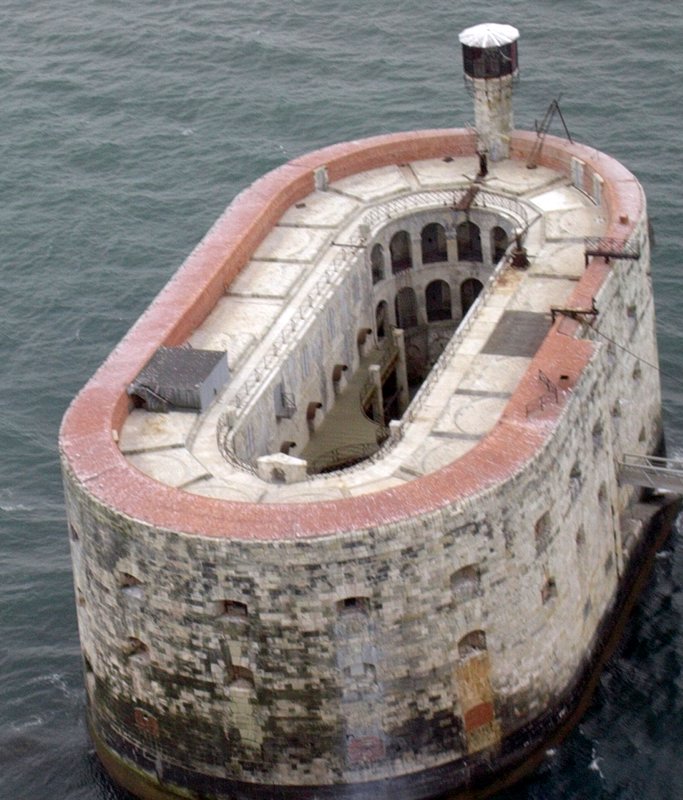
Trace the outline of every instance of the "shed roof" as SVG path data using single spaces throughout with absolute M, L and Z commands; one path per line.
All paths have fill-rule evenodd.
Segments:
M 220 361 L 226 358 L 226 351 L 205 350 L 183 347 L 168 347 L 160 346 L 129 387 L 129 393 L 133 393 L 141 388 L 148 388 L 158 393 L 165 388 L 176 389 L 193 389 L 201 385 L 209 376 Z

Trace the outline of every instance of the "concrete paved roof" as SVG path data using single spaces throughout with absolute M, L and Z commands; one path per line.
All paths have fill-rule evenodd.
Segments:
M 572 320 L 558 319 L 514 389 L 497 423 L 474 447 L 444 467 L 403 482 L 394 475 L 374 481 L 377 491 L 337 499 L 318 492 L 314 502 L 295 501 L 274 503 L 248 501 L 253 475 L 236 473 L 230 478 L 233 494 L 244 488 L 241 501 L 225 499 L 223 485 L 206 482 L 203 496 L 167 485 L 143 473 L 119 447 L 136 438 L 126 423 L 132 409 L 125 389 L 159 346 L 177 346 L 187 341 L 223 299 L 234 302 L 237 297 L 224 297 L 225 287 L 231 285 L 285 213 L 314 192 L 317 175 L 324 167 L 334 187 L 362 173 L 391 172 L 394 165 L 417 164 L 475 156 L 475 135 L 471 130 L 446 129 L 389 134 L 328 147 L 303 155 L 262 177 L 233 201 L 192 253 L 71 404 L 60 429 L 60 450 L 68 494 L 85 493 L 95 508 L 114 510 L 115 515 L 184 534 L 263 543 L 358 533 L 410 517 L 433 514 L 490 490 L 522 469 L 551 438 L 573 389 L 594 354 L 594 343 L 574 336 L 580 326 Z M 605 219 L 604 236 L 634 242 L 647 213 L 642 188 L 631 173 L 614 159 L 589 147 L 546 136 L 538 167 L 556 172 L 558 184 L 571 175 L 576 158 L 584 164 L 585 191 L 599 183 Z M 590 256 L 584 271 L 579 263 L 582 249 L 575 232 L 579 219 L 590 222 L 594 209 L 577 202 L 576 208 L 547 210 L 556 217 L 547 228 L 542 263 L 536 257 L 527 276 L 536 280 L 569 280 L 575 286 L 567 303 L 574 307 L 589 307 L 609 275 L 611 267 L 599 256 Z M 533 132 L 515 131 L 511 138 L 511 161 L 497 165 L 490 187 L 509 170 L 523 195 L 526 174 L 516 168 L 527 160 L 537 140 Z M 546 392 L 537 379 L 540 368 L 554 381 L 566 374 L 566 388 L 555 404 L 548 404 L 530 418 L 526 410 Z M 481 362 L 481 373 L 465 374 L 469 358 L 477 356 L 477 337 L 470 338 L 468 352 L 458 354 L 451 367 L 471 386 L 486 380 L 488 366 Z M 521 296 L 512 285 L 492 295 L 488 313 L 494 314 L 511 303 L 529 306 L 529 295 Z M 183 436 L 170 419 L 170 429 L 144 435 L 179 439 Z M 411 436 L 421 437 L 419 426 L 410 424 L 402 441 L 409 447 Z M 194 447 L 192 455 L 202 463 L 207 454 Z M 245 364 L 253 344 L 243 342 Z M 398 456 L 396 448 L 388 454 L 387 463 Z M 143 446 L 143 459 L 153 454 Z M 449 398 L 441 396 L 441 411 Z M 382 481 L 397 483 L 382 489 Z
M 550 326 L 549 307 L 566 305 L 584 271 L 583 236 L 603 235 L 606 225 L 602 210 L 565 177 L 545 167 L 529 171 L 522 162 L 509 160 L 492 165 L 481 190 L 521 202 L 533 223 L 525 240 L 532 266 L 525 272 L 510 270 L 493 283 L 465 330 L 456 334 L 445 368 L 420 399 L 419 413 L 404 427 L 402 441 L 384 448 L 386 455 L 347 470 L 288 485 L 270 485 L 225 458 L 215 442 L 219 418 L 279 333 L 307 299 L 311 284 L 319 279 L 336 241 L 347 241 L 365 212 L 384 203 L 435 190 L 460 190 L 470 185 L 479 164 L 475 156 L 451 159 L 427 159 L 365 171 L 332 183 L 327 191 L 315 191 L 288 208 L 212 312 L 187 340 L 194 347 L 228 351 L 233 373 L 231 383 L 206 415 L 167 415 L 134 409 L 122 429 L 121 448 L 135 467 L 156 480 L 198 494 L 224 499 L 265 503 L 304 502 L 360 495 L 399 485 L 451 463 L 473 448 L 496 424 Z

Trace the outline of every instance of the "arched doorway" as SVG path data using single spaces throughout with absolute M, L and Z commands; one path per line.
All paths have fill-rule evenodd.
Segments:
M 418 324 L 417 315 L 417 303 L 415 291 L 412 287 L 403 287 L 398 292 L 395 299 L 395 307 L 397 326 L 403 329 L 414 327 Z
M 384 253 L 382 245 L 378 243 L 372 248 L 370 262 L 371 260 L 371 272 L 373 285 L 384 279 Z
M 376 326 L 376 334 L 378 339 L 381 339 L 385 337 L 387 332 L 389 322 L 388 319 L 388 305 L 386 301 L 382 301 L 377 305 L 375 314 Z
M 462 313 L 463 318 L 467 313 L 473 304 L 483 288 L 483 284 L 478 280 L 474 278 L 469 278 L 462 282 L 460 289 L 460 293 Z
M 470 221 L 466 221 L 457 226 L 456 232 L 457 240 L 458 256 L 459 260 L 482 262 L 482 251 L 480 229 L 476 224 Z
M 505 230 L 498 226 L 494 226 L 491 231 L 491 246 L 492 260 L 495 265 L 504 255 L 509 243 L 509 238 Z
M 450 288 L 447 282 L 442 280 L 435 280 L 428 284 L 425 291 L 425 297 L 427 321 L 432 322 L 452 319 L 451 296 Z
M 423 264 L 447 261 L 447 247 L 445 231 L 442 225 L 438 223 L 430 223 L 424 227 L 421 233 L 421 251 Z
M 398 231 L 392 238 L 390 242 L 390 249 L 392 269 L 392 273 L 396 274 L 405 270 L 412 268 L 411 244 L 409 234 L 405 231 Z

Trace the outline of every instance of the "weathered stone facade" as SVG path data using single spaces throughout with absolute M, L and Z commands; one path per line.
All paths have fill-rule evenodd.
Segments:
M 616 466 L 624 453 L 653 453 L 662 436 L 647 221 L 642 191 L 633 177 L 608 157 L 549 138 L 541 164 L 589 196 L 606 220 L 603 232 L 638 246 L 639 259 L 606 262 L 594 256 L 575 280 L 575 291 L 565 305 L 589 310 L 595 302 L 596 319 L 559 317 L 513 391 L 491 431 L 454 463 L 387 488 L 329 500 L 329 481 L 307 484 L 310 497 L 239 503 L 164 486 L 124 461 L 115 441 L 128 413 L 124 377 L 136 336 L 168 313 L 163 295 L 68 413 L 61 436 L 80 630 L 92 729 L 111 772 L 139 794 L 161 791 L 218 797 L 290 796 L 316 786 L 317 796 L 375 796 L 372 781 L 385 780 L 405 797 L 428 797 L 435 784 L 423 775 L 437 775 L 454 786 L 468 782 L 482 757 L 493 768 L 523 754 L 535 722 L 562 702 L 593 655 L 642 530 L 631 516 L 637 490 L 619 484 Z M 300 351 L 269 377 L 308 397 L 315 381 L 325 409 L 334 401 L 329 366 L 343 361 L 354 369 L 359 357 L 357 328 L 373 328 L 375 304 L 394 297 L 400 274 L 372 283 L 370 251 L 377 242 L 388 251 L 397 230 L 409 230 L 415 257 L 425 223 L 439 222 L 438 214 L 409 214 L 374 232 L 362 255 L 363 272 L 332 289 L 309 341 L 334 355 L 314 358 L 308 377 Z M 301 178 L 294 169 L 276 190 L 287 198 L 270 202 L 280 214 L 310 190 L 317 170 L 326 164 L 334 180 L 404 161 L 459 156 L 475 159 L 473 136 L 463 131 L 381 137 L 302 158 Z M 277 436 L 257 419 L 273 413 L 270 383 L 246 411 L 259 442 L 237 444 L 244 452 L 272 453 L 277 438 L 303 435 L 280 422 Z M 475 267 L 459 265 L 453 237 L 448 239 L 448 258 L 444 267 L 417 265 L 456 287 Z M 211 310 L 204 297 L 182 311 L 172 336 L 182 342 Z M 565 247 L 558 213 L 550 211 L 538 240 Z M 504 215 L 479 210 L 474 215 L 490 243 L 492 226 L 508 226 Z M 525 159 L 535 138 L 514 134 L 512 158 Z M 482 259 L 482 283 L 494 269 L 490 251 Z M 503 293 L 519 279 L 513 270 L 499 280 Z M 215 295 L 227 281 L 224 257 Z M 419 419 L 407 414 L 402 438 Z M 192 263 L 177 280 L 194 280 Z M 262 241 L 273 221 L 264 224 L 254 241 Z M 413 277 L 422 293 L 427 278 Z M 556 391 L 552 400 L 540 374 Z

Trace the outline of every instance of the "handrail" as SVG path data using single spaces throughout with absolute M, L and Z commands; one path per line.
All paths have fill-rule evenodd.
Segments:
M 278 363 L 282 363 L 289 352 L 299 340 L 297 334 L 318 314 L 325 299 L 343 280 L 363 248 L 369 231 L 376 226 L 421 208 L 439 207 L 452 208 L 466 191 L 465 187 L 459 190 L 436 190 L 406 194 L 375 206 L 360 217 L 355 235 L 349 236 L 348 247 L 339 248 L 333 260 L 307 294 L 289 322 L 270 345 L 261 360 L 246 378 L 231 402 L 233 409 L 229 412 L 233 424 L 228 423 L 228 412 L 222 415 L 217 428 L 217 443 L 222 454 L 228 461 L 242 466 L 246 463 L 235 455 L 232 444 L 237 426 L 247 406 L 254 402 L 258 390 L 264 388 L 263 379 Z M 487 284 L 468 311 L 451 340 L 432 369 L 401 420 L 400 434 L 407 420 L 412 421 L 432 386 L 443 371 L 453 352 L 468 330 L 483 297 L 487 294 L 505 264 L 505 259 L 500 260 Z M 473 207 L 502 210 L 513 217 L 526 229 L 534 222 L 538 214 L 531 214 L 531 207 L 516 198 L 488 191 L 480 191 L 473 203 Z

